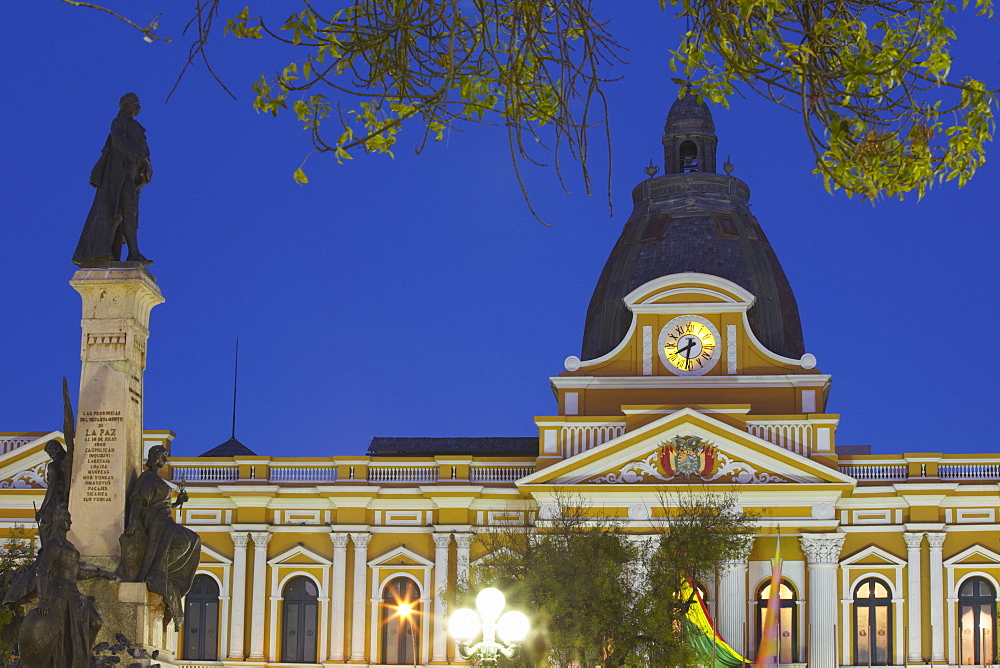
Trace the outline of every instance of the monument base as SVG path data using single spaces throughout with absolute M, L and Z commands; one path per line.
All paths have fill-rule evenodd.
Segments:
M 78 586 L 81 592 L 96 599 L 94 603 L 104 622 L 96 642 L 107 642 L 111 645 L 118 643 L 117 634 L 124 635 L 134 649 L 145 651 L 139 658 L 123 653 L 121 665 L 130 666 L 175 668 L 176 635 L 172 623 L 164 620 L 165 607 L 161 596 L 148 591 L 145 582 L 117 582 L 96 578 L 79 582 Z

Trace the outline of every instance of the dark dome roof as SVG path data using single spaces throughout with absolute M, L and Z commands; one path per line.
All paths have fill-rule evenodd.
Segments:
M 715 127 L 710 108 L 703 102 L 698 100 L 697 96 L 689 94 L 682 98 L 678 98 L 672 105 L 668 113 L 664 128 L 664 134 L 671 134 L 703 133 L 708 134 L 714 133 Z
M 649 281 L 672 273 L 697 272 L 718 276 L 733 281 L 757 297 L 748 314 L 750 326 L 761 343 L 774 353 L 796 359 L 805 352 L 796 299 L 775 253 L 749 207 L 749 188 L 737 178 L 714 173 L 714 155 L 708 154 L 713 160 L 700 163 L 708 170 L 671 173 L 642 182 L 633 191 L 634 208 L 602 272 L 588 308 L 581 357 L 585 360 L 599 358 L 614 349 L 626 335 L 632 318 L 622 299 L 631 291 Z M 675 150 L 677 135 L 702 134 L 711 140 L 704 143 L 706 152 L 714 150 L 714 124 L 707 106 L 690 96 L 675 102 L 668 115 L 664 145 L 666 151 Z M 678 164 L 677 156 L 665 155 L 665 164 Z
M 198 456 L 201 457 L 224 457 L 247 456 L 256 456 L 256 454 L 234 437 L 223 443 Z

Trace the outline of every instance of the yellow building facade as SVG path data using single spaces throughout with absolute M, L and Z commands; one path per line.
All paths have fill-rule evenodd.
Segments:
M 234 439 L 201 457 L 173 457 L 165 474 L 191 496 L 175 517 L 203 538 L 200 573 L 186 601 L 186 623 L 176 638 L 178 663 L 191 666 L 464 665 L 444 630 L 445 590 L 474 577 L 475 560 L 483 555 L 476 534 L 527 523 L 543 527 L 566 494 L 583 499 L 595 515 L 612 518 L 638 537 L 658 533 L 670 490 L 734 490 L 740 506 L 760 516 L 750 551 L 704 585 L 717 628 L 730 645 L 753 657 L 777 540 L 783 557 L 781 663 L 829 668 L 834 666 L 995 663 L 995 637 L 1000 575 L 997 514 L 1000 509 L 1000 456 L 939 453 L 876 455 L 836 444 L 838 415 L 825 412 L 830 379 L 804 349 L 794 298 L 767 240 L 748 208 L 749 190 L 741 180 L 716 172 L 714 127 L 707 108 L 687 97 L 672 107 L 664 136 L 664 175 L 643 181 L 634 192 L 635 209 L 609 259 L 588 313 L 583 355 L 566 358 L 563 371 L 549 380 L 557 401 L 555 414 L 535 418 L 538 434 L 529 438 L 374 439 L 365 455 L 329 458 L 259 457 Z M 32 527 L 34 509 L 44 497 L 45 442 L 61 433 L 0 433 L 0 481 L 3 528 Z M 393 618 L 391 605 L 402 598 L 417 604 L 413 623 Z M 144 443 L 169 445 L 173 433 L 146 431 Z

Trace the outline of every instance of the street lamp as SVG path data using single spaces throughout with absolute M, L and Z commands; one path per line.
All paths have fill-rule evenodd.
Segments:
M 501 655 L 509 659 L 514 655 L 518 643 L 522 642 L 527 635 L 529 628 L 528 618 L 518 611 L 509 611 L 500 616 L 505 606 L 505 596 L 496 588 L 486 588 L 479 593 L 476 599 L 478 613 L 470 609 L 461 609 L 452 614 L 448 623 L 449 632 L 458 642 L 458 650 L 463 659 L 468 660 L 476 656 L 482 667 L 497 667 L 497 659 Z M 481 629 L 483 638 L 480 642 L 472 644 Z M 504 645 L 494 640 L 498 634 Z
M 417 664 L 417 646 L 415 640 L 414 626 L 416 621 L 412 618 L 415 613 L 413 605 L 407 602 L 397 604 L 396 609 L 397 615 L 406 621 L 410 638 L 413 663 L 413 667 L 416 668 Z

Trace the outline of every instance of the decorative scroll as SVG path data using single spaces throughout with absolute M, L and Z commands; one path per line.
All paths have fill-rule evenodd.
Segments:
M 42 462 L 32 468 L 18 472 L 15 475 L 0 482 L 0 489 L 47 489 L 48 486 L 45 477 L 47 462 Z
M 659 448 L 642 459 L 630 461 L 615 472 L 611 472 L 592 481 L 596 483 L 642 483 L 656 480 L 665 482 L 683 478 L 689 479 L 694 478 L 709 482 L 725 478 L 739 484 L 756 484 L 789 482 L 784 478 L 758 470 L 748 463 L 737 460 L 721 452 L 710 443 L 696 436 L 679 436 L 659 444 Z

